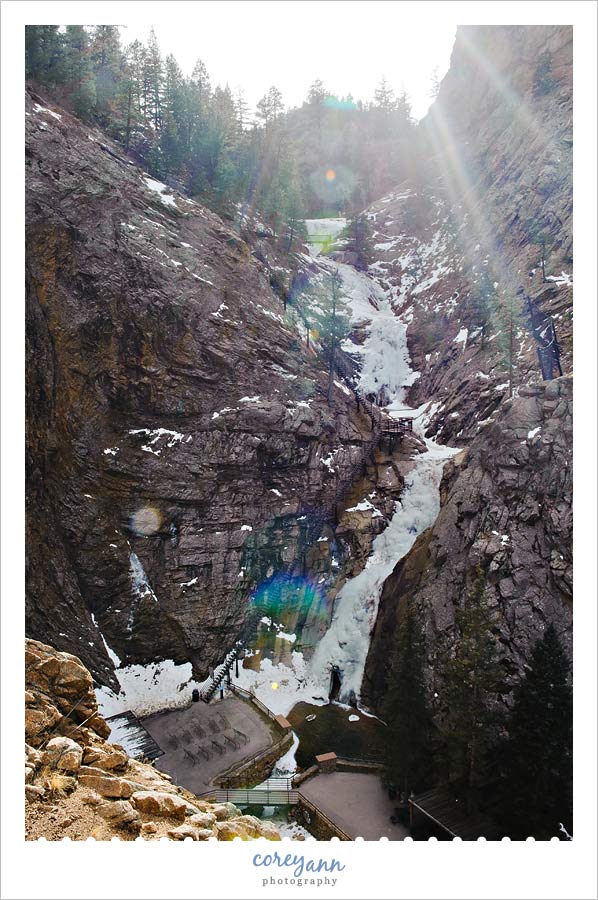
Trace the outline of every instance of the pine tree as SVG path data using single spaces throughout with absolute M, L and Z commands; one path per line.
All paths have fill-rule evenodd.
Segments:
M 62 64 L 63 60 L 63 39 L 56 25 L 25 25 L 25 49 L 26 77 L 32 78 L 45 85 L 53 85 L 59 83 L 63 80 Z
M 365 271 L 373 261 L 373 234 L 371 226 L 365 214 L 361 213 L 353 216 L 349 220 L 346 227 L 343 231 L 341 237 L 345 242 L 346 250 L 355 254 L 355 268 L 361 271 Z
M 425 786 L 430 775 L 432 758 L 431 746 L 432 721 L 428 706 L 424 678 L 425 646 L 421 625 L 414 610 L 409 606 L 403 614 L 398 630 L 391 671 L 384 703 L 384 713 L 388 726 L 386 757 L 386 776 L 388 781 L 407 795 L 412 791 L 420 790 Z
M 350 331 L 350 322 L 343 289 L 342 279 L 339 272 L 335 271 L 324 279 L 324 285 L 313 290 L 312 295 L 316 306 L 315 319 L 317 326 L 320 345 L 328 365 L 328 390 L 327 394 L 329 406 L 332 402 L 336 355 L 338 348 Z
M 502 770 L 503 817 L 512 838 L 523 839 L 530 836 L 545 840 L 558 835 L 559 823 L 563 823 L 568 832 L 572 833 L 572 691 L 570 681 L 570 665 L 552 623 L 534 646 L 523 678 L 514 693 L 514 703 L 506 725 L 508 736 L 500 745 L 497 760 Z
M 234 97 L 234 102 L 237 126 L 240 135 L 242 134 L 249 125 L 249 106 L 245 99 L 245 97 L 242 87 L 237 87 Z
M 509 389 L 509 397 L 513 397 L 516 369 L 517 348 L 516 344 L 518 325 L 522 318 L 521 306 L 514 294 L 510 293 L 506 296 L 497 297 L 497 304 L 495 309 L 493 325 L 498 328 L 498 346 L 502 354 L 503 364 L 507 373 Z
M 547 50 L 539 55 L 537 66 L 533 77 L 532 90 L 535 98 L 552 92 L 557 83 L 553 73 L 552 54 Z
M 115 114 L 119 89 L 119 82 L 122 56 L 118 26 L 101 25 L 94 28 L 90 49 L 91 63 L 94 71 L 96 100 L 95 107 L 95 115 L 101 126 L 114 131 L 119 131 L 115 127 Z
M 79 25 L 67 25 L 64 37 L 64 68 L 65 80 L 70 88 L 70 99 L 76 114 L 84 119 L 89 119 L 92 115 L 96 105 L 96 93 L 95 80 L 92 68 L 89 36 L 85 28 Z
M 498 304 L 495 275 L 491 270 L 485 267 L 471 291 L 470 302 L 475 323 L 480 330 L 480 349 L 484 349 L 487 335 L 490 324 L 493 320 Z
M 456 639 L 453 652 L 444 666 L 444 717 L 442 725 L 446 746 L 450 780 L 465 792 L 470 811 L 476 807 L 479 786 L 486 773 L 488 752 L 493 742 L 498 719 L 493 704 L 502 687 L 503 673 L 497 657 L 497 641 L 492 631 L 494 622 L 484 598 L 485 574 L 479 569 L 471 589 L 462 607 L 455 610 Z
M 396 100 L 393 89 L 388 83 L 384 76 L 375 90 L 374 95 L 375 105 L 378 109 L 387 114 L 391 112 L 396 106 Z
M 284 110 L 284 106 L 281 92 L 273 85 L 264 97 L 261 98 L 257 105 L 256 114 L 266 127 L 270 126 L 279 119 Z
M 145 113 L 156 131 L 160 128 L 161 124 L 163 89 L 163 66 L 161 53 L 155 32 L 151 27 L 144 61 L 145 65 L 144 72 Z

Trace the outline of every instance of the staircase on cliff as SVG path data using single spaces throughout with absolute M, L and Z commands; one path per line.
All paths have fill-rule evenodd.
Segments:
M 212 675 L 205 681 L 199 691 L 200 699 L 206 703 L 209 703 L 214 694 L 229 672 L 238 656 L 238 652 L 243 646 L 242 642 L 238 641 L 230 652 L 226 656 L 223 662 L 214 670 Z

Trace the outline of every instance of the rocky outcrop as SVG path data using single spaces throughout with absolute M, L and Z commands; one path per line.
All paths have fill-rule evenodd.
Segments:
M 495 421 L 484 426 L 469 448 L 448 464 L 442 485 L 442 507 L 435 525 L 423 535 L 385 583 L 367 663 L 363 689 L 366 700 L 378 708 L 385 693 L 397 622 L 404 604 L 412 604 L 425 624 L 429 660 L 428 675 L 433 689 L 440 686 L 441 653 L 451 646 L 454 636 L 454 611 L 462 602 L 481 571 L 484 576 L 484 596 L 494 615 L 508 685 L 518 679 L 530 655 L 530 648 L 552 622 L 569 654 L 572 650 L 572 378 L 564 377 L 549 382 L 521 387 L 518 397 L 504 402 Z
M 572 445 L 572 291 L 572 30 L 568 27 L 459 27 L 449 70 L 427 118 L 420 125 L 420 151 L 410 178 L 369 210 L 376 247 L 372 274 L 389 290 L 394 307 L 408 323 L 409 352 L 420 375 L 408 393 L 412 406 L 426 405 L 427 435 L 464 450 L 447 465 L 441 491 L 441 512 L 434 527 L 421 536 L 385 584 L 366 668 L 362 695 L 378 709 L 384 694 L 400 611 L 408 602 L 420 611 L 426 630 L 430 687 L 439 678 L 440 660 L 454 640 L 454 614 L 480 570 L 484 573 L 486 598 L 495 612 L 503 664 L 511 684 L 520 676 L 534 641 L 551 621 L 571 653 L 572 550 L 571 481 Z M 543 382 L 529 308 L 545 328 L 554 324 L 564 376 Z
M 271 287 L 273 267 L 215 215 L 146 176 L 103 136 L 36 94 L 27 93 L 27 414 L 28 420 L 27 633 L 82 657 L 98 681 L 118 689 L 113 665 L 167 659 L 192 664 L 196 677 L 203 676 L 256 621 L 250 597 L 276 575 L 311 577 L 319 583 L 316 609 L 289 608 L 288 630 L 299 621 L 299 642 L 314 643 L 324 629 L 338 584 L 365 557 L 381 522 L 372 519 L 336 533 L 337 511 L 369 452 L 371 424 L 348 391 L 335 385 L 333 405 L 326 403 L 326 372 L 284 314 L 282 301 Z M 387 516 L 398 490 L 379 486 L 379 498 Z M 324 529 L 330 541 L 318 543 Z
M 164 837 L 174 840 L 240 839 L 247 840 L 261 837 L 280 841 L 280 834 L 273 824 L 242 814 L 232 803 L 211 804 L 172 784 L 169 776 L 149 765 L 130 759 L 121 746 L 106 742 L 110 726 L 98 715 L 91 676 L 79 659 L 33 640 L 26 640 L 26 694 L 25 795 L 27 840 L 43 837 L 49 840 L 94 838 L 107 841 L 115 836 L 128 841 L 140 835 L 146 841 Z
M 456 446 L 466 446 L 513 388 L 542 379 L 535 338 L 530 327 L 528 296 L 544 327 L 552 316 L 560 351 L 562 373 L 572 372 L 572 28 L 563 26 L 473 26 L 459 28 L 450 66 L 437 99 L 419 129 L 419 155 L 413 163 L 411 177 L 369 209 L 375 245 L 373 273 L 390 292 L 395 309 L 409 322 L 408 339 L 413 366 L 420 374 L 409 395 L 413 405 L 435 401 L 428 433 Z

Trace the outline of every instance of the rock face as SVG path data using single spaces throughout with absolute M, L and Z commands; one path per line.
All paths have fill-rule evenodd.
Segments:
M 433 528 L 422 535 L 385 584 L 363 683 L 363 697 L 378 709 L 384 693 L 400 607 L 410 601 L 421 611 L 426 630 L 430 681 L 437 677 L 439 655 L 452 644 L 454 613 L 471 585 L 479 566 L 486 576 L 486 597 L 496 611 L 505 669 L 514 680 L 521 674 L 532 644 L 551 621 L 571 652 L 572 554 L 571 502 L 572 418 L 572 281 L 572 33 L 570 27 L 477 27 L 459 28 L 450 68 L 434 105 L 421 126 L 421 151 L 411 178 L 369 210 L 377 244 L 372 272 L 391 291 L 394 308 L 409 322 L 408 339 L 413 365 L 421 373 L 408 395 L 413 406 L 428 402 L 429 436 L 466 450 L 446 466 L 441 492 L 441 512 Z M 563 376 L 543 382 L 527 297 L 542 328 L 556 327 Z
M 409 396 L 414 406 L 433 399 L 436 404 L 428 433 L 449 444 L 466 446 L 509 393 L 509 387 L 541 380 L 536 341 L 530 328 L 528 296 L 541 329 L 550 326 L 548 316 L 553 317 L 564 375 L 572 371 L 572 32 L 570 27 L 475 27 L 459 28 L 449 70 L 438 97 L 420 128 L 420 147 L 411 178 L 368 210 L 374 233 L 376 262 L 371 270 L 392 295 L 393 306 L 409 323 L 408 338 L 413 367 L 421 373 Z
M 161 838 L 203 840 L 211 838 L 230 840 L 237 836 L 245 840 L 264 837 L 270 840 L 281 840 L 276 827 L 251 816 L 243 816 L 233 804 L 210 804 L 171 784 L 170 778 L 151 766 L 129 759 L 122 747 L 105 742 L 111 729 L 97 713 L 91 676 L 79 659 L 33 640 L 26 640 L 26 699 L 25 790 L 27 839 L 59 840 L 64 838 L 109 840 L 115 836 L 129 841 L 140 834 L 147 841 Z
M 328 606 L 346 572 L 365 558 L 380 523 L 371 518 L 366 529 L 346 523 L 336 539 L 336 510 L 369 454 L 370 423 L 348 391 L 336 386 L 333 406 L 326 403 L 326 372 L 284 318 L 282 302 L 273 292 L 265 263 L 251 255 L 249 245 L 215 215 L 145 176 L 102 135 L 27 93 L 27 414 L 28 418 L 27 633 L 82 656 L 98 681 L 117 689 L 113 664 L 169 659 L 192 663 L 195 675 L 204 677 L 256 618 L 248 598 L 277 574 L 318 578 L 316 609 L 297 609 L 300 638 L 314 642 L 325 627 Z M 401 485 L 379 491 L 386 516 Z M 330 542 L 317 544 L 324 527 Z
M 403 604 L 413 603 L 425 624 L 431 686 L 439 688 L 437 660 L 442 651 L 450 647 L 454 636 L 454 610 L 463 600 L 480 570 L 485 575 L 485 598 L 495 614 L 504 668 L 511 676 L 518 677 L 528 659 L 531 647 L 549 623 L 553 622 L 568 653 L 572 651 L 572 378 L 566 377 L 520 389 L 518 397 L 503 403 L 495 422 L 485 426 L 468 449 L 447 466 L 442 486 L 443 502 L 436 524 L 423 535 L 385 583 L 366 667 L 363 696 L 378 707 L 384 695 L 397 620 Z

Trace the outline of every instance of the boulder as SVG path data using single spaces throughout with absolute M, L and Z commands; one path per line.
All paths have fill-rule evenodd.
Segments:
M 79 775 L 79 782 L 82 786 L 87 787 L 95 791 L 104 797 L 111 798 L 115 798 L 128 799 L 134 792 L 134 785 L 124 779 L 102 775 L 86 775 Z
M 190 816 L 187 823 L 200 828 L 210 828 L 216 821 L 216 817 L 213 813 L 207 812 L 199 812 Z
M 73 740 L 67 737 L 62 736 L 53 738 L 47 743 L 42 759 L 43 764 L 51 769 L 55 769 L 69 773 L 76 773 L 81 765 L 83 750 L 81 746 Z
M 129 760 L 125 751 L 107 743 L 104 748 L 94 747 L 85 748 L 82 761 L 86 764 L 92 764 L 97 768 L 109 771 L 127 768 Z
M 184 800 L 176 795 L 161 791 L 137 791 L 131 795 L 131 802 L 137 810 L 146 814 L 168 817 L 183 818 L 187 815 L 187 809 L 190 805 Z M 194 813 L 199 812 L 194 809 Z
M 141 823 L 141 817 L 128 800 L 117 800 L 113 801 L 101 800 L 95 806 L 96 812 L 109 823 L 118 828 L 125 827 L 132 830 L 139 830 Z
M 241 815 L 240 810 L 233 804 L 228 802 L 211 805 L 210 811 L 218 821 L 226 820 Z
M 186 823 L 177 827 L 167 831 L 167 836 L 172 840 L 182 840 L 189 838 L 193 840 L 197 840 L 197 829 L 196 829 Z

